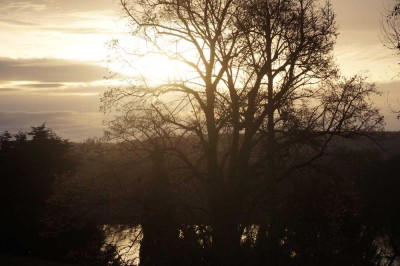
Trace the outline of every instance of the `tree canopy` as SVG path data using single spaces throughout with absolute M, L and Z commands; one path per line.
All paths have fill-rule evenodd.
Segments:
M 220 265 L 239 263 L 241 237 L 247 226 L 254 224 L 267 229 L 269 262 L 276 265 L 280 239 L 276 233 L 279 198 L 279 184 L 288 178 L 294 178 L 301 169 L 311 166 L 321 158 L 335 136 L 349 137 L 367 134 L 383 128 L 383 118 L 368 98 L 377 92 L 377 88 L 363 77 L 342 78 L 334 62 L 332 52 L 338 32 L 331 4 L 313 0 L 280 1 L 198 0 L 121 0 L 121 5 L 130 22 L 134 37 L 146 41 L 146 49 L 132 52 L 133 56 L 156 53 L 187 66 L 187 72 L 171 78 L 164 83 L 155 83 L 136 72 L 122 86 L 108 90 L 103 96 L 103 111 L 117 110 L 116 118 L 110 121 L 106 137 L 124 142 L 140 158 L 158 163 L 152 156 L 155 152 L 174 159 L 186 178 L 195 180 L 206 205 L 207 222 L 211 227 L 213 264 Z M 171 176 L 175 167 L 167 167 L 163 170 Z M 260 218 L 259 214 L 266 205 L 267 215 Z

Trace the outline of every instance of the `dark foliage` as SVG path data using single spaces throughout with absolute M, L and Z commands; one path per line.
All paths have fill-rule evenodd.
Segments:
M 67 157 L 71 147 L 69 143 L 59 138 L 49 129 L 43 125 L 38 127 L 33 127 L 30 133 L 21 132 L 15 135 L 5 132 L 1 137 L 1 145 L 0 158 L 1 170 L 0 174 L 1 182 L 1 210 L 2 214 L 1 225 L 1 251 L 8 253 L 12 253 L 16 255 L 21 255 L 38 254 L 42 251 L 40 233 L 43 229 L 43 225 L 40 219 L 46 214 L 46 200 L 52 195 L 52 185 L 55 179 L 56 175 L 64 174 L 69 175 L 73 173 L 76 164 Z
M 277 205 L 272 216 L 268 202 L 260 202 L 250 223 L 242 230 L 241 247 L 236 251 L 235 259 L 239 265 L 397 265 L 399 260 L 400 226 L 400 213 L 399 198 L 400 182 L 398 175 L 400 162 L 398 156 L 384 161 L 376 151 L 356 151 L 341 148 L 328 156 L 318 165 L 296 172 L 290 178 L 278 185 Z M 210 235 L 210 227 L 184 224 L 181 216 L 172 214 L 178 210 L 182 211 L 180 201 L 166 208 L 173 200 L 160 199 L 161 194 L 153 190 L 152 199 L 144 203 L 148 208 L 142 221 L 143 235 L 141 255 L 141 265 L 162 265 L 169 261 L 174 261 L 170 265 L 221 265 L 213 260 L 213 255 L 209 252 L 213 242 L 204 242 L 204 235 Z M 176 199 L 180 195 L 169 195 Z
M 161 150 L 156 150 L 146 163 L 121 166 L 118 171 L 131 174 L 119 175 L 122 188 L 113 190 L 112 197 L 122 197 L 123 201 L 111 201 L 109 187 L 103 192 L 99 186 L 95 192 L 106 198 L 101 205 L 108 205 L 109 213 L 90 204 L 82 182 L 75 182 L 70 186 L 57 184 L 80 178 L 67 176 L 74 174 L 77 165 L 71 158 L 71 145 L 57 137 L 52 131 L 44 127 L 32 128 L 31 134 L 21 133 L 13 136 L 6 132 L 2 135 L 1 150 L 2 182 L 8 186 L 1 186 L 1 252 L 20 257 L 33 257 L 60 262 L 84 265 L 121 265 L 121 261 L 117 256 L 117 248 L 112 245 L 104 245 L 106 235 L 101 226 L 108 221 L 126 228 L 141 224 L 140 255 L 141 265 L 220 265 L 214 258 L 212 251 L 212 229 L 209 225 L 208 211 L 204 204 L 196 198 L 197 185 L 193 183 L 177 188 L 177 182 L 184 179 L 185 171 L 178 171 L 179 163 Z M 241 225 L 240 248 L 236 250 L 235 259 L 239 265 L 397 265 L 399 258 L 400 228 L 399 181 L 398 176 L 400 161 L 398 155 L 385 160 L 377 150 L 346 148 L 356 143 L 329 148 L 329 153 L 310 166 L 291 173 L 290 177 L 277 183 L 276 205 L 271 216 L 271 205 L 267 196 L 258 201 L 247 224 Z M 88 210 L 96 214 L 97 219 L 86 219 L 84 214 Z M 195 206 L 205 209 L 198 214 L 194 211 Z M 119 216 L 114 216 L 112 210 L 118 210 Z M 251 187 L 255 194 L 259 188 Z M 123 158 L 130 154 L 119 154 Z
M 240 265 L 397 265 L 399 258 L 398 253 L 399 233 L 399 195 L 400 185 L 398 177 L 399 167 L 398 157 L 382 156 L 386 154 L 365 139 L 359 140 L 340 138 L 334 140 L 327 153 L 316 162 L 291 173 L 289 177 L 276 184 L 276 204 L 272 216 L 270 198 L 262 197 L 256 203 L 246 224 L 241 224 L 239 229 L 241 234 L 240 246 L 235 253 L 235 261 Z M 141 226 L 141 238 L 135 240 L 141 245 L 139 254 L 141 265 L 220 265 L 215 259 L 212 249 L 212 229 L 209 216 L 210 211 L 201 198 L 203 192 L 195 182 L 191 182 L 187 171 L 181 169 L 179 161 L 161 150 L 155 150 L 147 161 L 135 162 L 135 158 L 140 158 L 128 149 L 118 150 L 125 162 L 114 166 L 118 169 L 119 185 L 114 187 L 114 196 L 121 192 L 121 202 L 111 202 L 110 209 L 117 209 L 120 216 L 111 215 L 114 223 L 123 224 L 127 227 Z M 390 136 L 383 146 L 396 145 L 393 134 L 384 134 Z M 250 189 L 257 195 L 261 188 L 255 182 Z M 256 173 L 249 177 L 257 179 Z M 252 204 L 246 204 L 246 210 Z
M 58 137 L 54 132 L 44 125 L 33 127 L 30 132 L 20 132 L 13 135 L 8 132 L 3 133 L 0 137 L 0 178 L 1 182 L 0 191 L 0 253 L 8 254 L 20 257 L 31 257 L 66 262 L 75 262 L 93 265 L 106 265 L 110 261 L 114 260 L 115 251 L 111 246 L 102 251 L 105 237 L 101 225 L 82 222 L 66 231 L 58 230 L 58 227 L 51 226 L 51 221 L 56 219 L 50 211 L 49 199 L 54 195 L 54 185 L 57 177 L 69 178 L 76 172 L 77 162 L 73 160 L 71 155 L 72 149 L 71 143 Z

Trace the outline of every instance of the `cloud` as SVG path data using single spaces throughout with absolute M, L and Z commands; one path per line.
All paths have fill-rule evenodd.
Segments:
M 41 93 L 46 94 L 44 93 L 51 94 L 62 94 L 67 95 L 65 94 L 72 95 L 76 94 L 79 95 L 83 95 L 81 94 L 88 95 L 99 95 L 106 91 L 109 87 L 105 86 L 87 85 L 79 84 L 81 85 L 67 86 L 66 86 L 62 88 L 55 88 L 36 90 L 32 92 L 37 93 Z
M 29 22 L 20 20 L 6 19 L 0 19 L 0 23 L 8 24 L 18 26 L 38 26 L 38 24 L 36 23 Z
M 15 13 L 15 14 L 19 14 L 23 12 L 38 12 L 43 11 L 47 9 L 47 6 L 50 2 L 47 0 L 28 0 L 24 1 L 24 0 L 20 1 L 10 0 L 1 0 L 1 5 L 0 9 L 4 15 L 2 16 L 7 15 Z
M 0 0 L 0 40 L 1 46 L 0 57 L 19 58 L 61 58 L 82 61 L 94 61 L 105 60 L 109 50 L 105 43 L 123 34 L 126 30 L 126 21 L 122 21 L 119 0 L 88 0 L 82 1 L 60 0 Z
M 2 87 L 5 89 L 20 89 L 21 91 L 12 91 L 0 94 L 0 133 L 6 130 L 13 132 L 18 132 L 18 130 L 29 130 L 31 126 L 36 126 L 46 122 L 46 125 L 54 130 L 58 134 L 63 137 L 75 141 L 79 141 L 89 137 L 101 137 L 103 130 L 102 123 L 103 115 L 99 110 L 100 102 L 98 94 L 83 94 L 82 91 L 87 90 L 91 90 L 95 86 L 81 87 L 77 86 L 72 93 L 65 93 L 69 90 L 62 87 L 47 88 L 54 93 L 45 93 L 46 89 L 38 92 L 26 93 L 31 89 L 18 87 L 14 88 Z M 60 89 L 66 92 L 55 93 Z M 30 84 L 34 86 L 40 84 Z M 37 89 L 32 90 L 37 92 Z
M 381 20 L 381 15 L 385 7 L 383 1 L 371 0 L 336 0 L 332 2 L 333 8 L 337 15 L 337 18 L 340 30 L 374 30 L 379 28 L 379 24 Z
M 103 67 L 93 64 L 70 60 L 50 59 L 18 59 L 0 58 L 0 80 L 11 81 L 33 81 L 57 83 L 58 82 L 88 82 L 102 79 L 106 75 L 106 71 Z
M 72 83 L 43 83 L 39 82 L 35 83 L 25 82 L 15 82 L 11 81 L 11 82 L 4 84 L 0 84 L 0 93 L 16 93 L 15 96 L 22 97 L 25 95 L 43 95 L 41 96 L 50 95 L 54 96 L 61 95 L 77 96 L 80 95 L 88 95 L 97 96 L 102 94 L 109 89 L 110 81 L 100 81 L 85 83 L 86 82 Z
M 0 10 L 15 13 L 26 11 L 45 11 L 50 9 L 54 12 L 57 11 L 61 13 L 62 12 L 78 10 L 106 10 L 111 8 L 116 5 L 117 2 L 114 0 L 88 0 L 82 1 L 60 0 L 0 0 L 1 5 Z
M 63 83 L 33 83 L 35 84 L 30 83 L 28 84 L 24 84 L 20 85 L 21 87 L 32 88 L 55 88 L 65 86 L 65 84 Z
M 77 11 L 75 10 L 84 11 L 95 11 L 108 10 L 116 7 L 119 1 L 115 0 L 88 0 L 82 1 L 60 0 L 49 0 L 51 1 L 47 1 L 47 6 L 51 8 L 57 8 L 64 11 Z M 42 0 L 40 1 L 44 1 L 46 0 Z
M 99 95 L 93 94 L 88 94 L 84 96 L 80 94 L 53 94 L 16 92 L 18 93 L 14 93 L 2 94 L 0 98 L 0 111 L 15 111 L 32 112 L 53 111 L 57 112 L 62 111 L 91 112 L 96 112 L 99 110 L 100 102 Z
M 83 35 L 92 34 L 107 34 L 111 35 L 116 33 L 116 31 L 111 29 L 104 28 L 86 27 L 81 27 L 75 26 L 77 27 L 46 27 L 42 28 L 43 30 L 57 32 L 61 33 L 76 34 L 85 34 Z
M 0 87 L 0 93 L 4 93 L 15 92 L 17 92 L 21 90 L 17 88 L 8 88 Z

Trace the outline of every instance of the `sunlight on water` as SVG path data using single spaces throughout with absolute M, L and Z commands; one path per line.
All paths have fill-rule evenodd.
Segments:
M 131 228 L 125 228 L 123 229 L 118 226 L 109 226 L 107 225 L 103 227 L 107 235 L 106 244 L 116 245 L 117 249 L 118 255 L 127 265 L 139 265 L 140 261 L 139 257 L 140 247 L 140 243 L 143 237 L 142 230 L 141 226 L 139 225 L 135 227 Z
M 116 245 L 117 249 L 118 255 L 127 265 L 139 265 L 140 261 L 140 247 L 143 236 L 142 227 L 139 225 L 135 227 L 131 228 L 125 228 L 118 226 L 111 226 L 107 225 L 103 227 L 107 235 L 106 244 Z M 259 232 L 259 226 L 254 224 L 246 227 L 243 232 L 241 239 L 241 244 L 245 244 L 247 243 L 253 246 L 256 244 L 257 236 Z M 202 230 L 207 230 L 210 234 L 211 230 L 211 226 L 206 226 L 194 225 L 196 232 L 198 236 L 202 235 Z M 184 238 L 183 232 L 180 230 L 179 238 Z M 199 238 L 199 244 L 203 247 L 203 240 Z M 210 244 L 212 242 L 211 237 L 209 240 Z
M 253 224 L 246 227 L 245 228 L 241 237 L 241 244 L 248 243 L 252 246 L 254 246 L 256 243 L 257 237 L 259 230 L 259 225 L 257 225 Z

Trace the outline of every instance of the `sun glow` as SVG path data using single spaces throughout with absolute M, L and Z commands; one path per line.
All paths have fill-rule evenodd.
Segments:
M 184 77 L 188 72 L 188 68 L 183 64 L 173 60 L 169 59 L 165 56 L 153 54 L 149 54 L 137 60 L 138 69 L 141 75 L 148 80 L 154 80 L 154 82 L 162 82 L 180 79 Z
M 193 67 L 184 62 L 185 60 L 191 64 L 197 64 L 199 55 L 197 51 L 193 48 L 191 44 L 185 43 L 175 43 L 170 40 L 162 38 L 156 40 L 149 40 L 125 34 L 109 42 L 108 67 L 112 73 L 120 74 L 124 78 L 137 82 L 149 85 L 155 85 L 168 83 L 176 81 L 186 81 L 194 79 L 198 77 L 198 73 L 195 72 Z
M 111 60 L 108 65 L 108 66 L 112 73 L 118 73 L 124 77 L 148 84 L 156 85 L 179 80 L 187 80 L 191 73 L 191 69 L 183 63 L 175 60 L 169 59 L 166 55 L 150 53 L 138 56 L 126 56 L 117 60 Z

